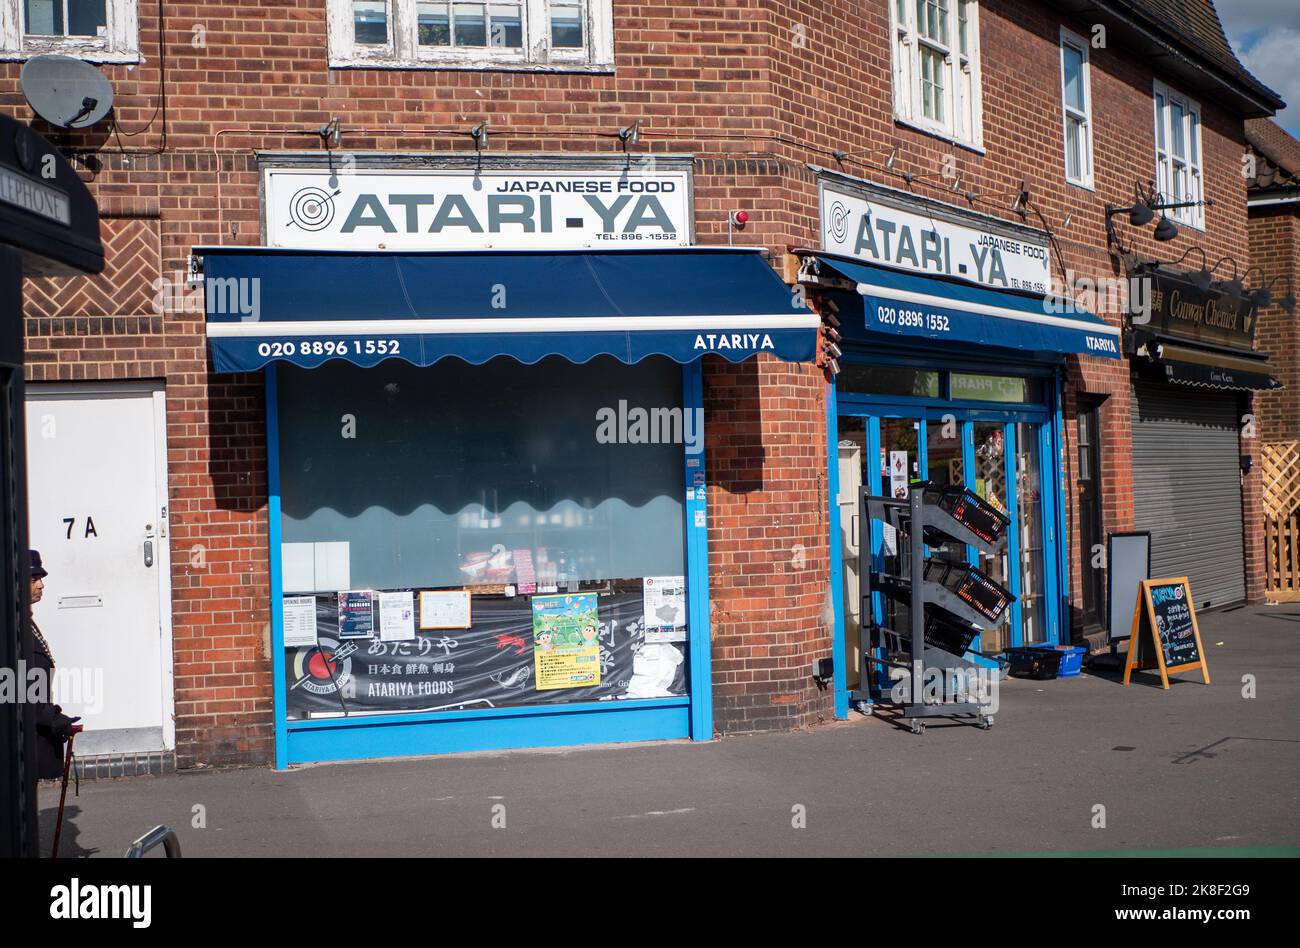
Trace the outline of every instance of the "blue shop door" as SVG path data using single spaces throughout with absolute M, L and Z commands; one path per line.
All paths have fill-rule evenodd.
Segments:
M 977 639 L 973 648 L 989 656 L 1008 647 L 1056 641 L 1050 613 L 1056 584 L 1048 566 L 1056 562 L 1051 480 L 1043 462 L 1052 458 L 1050 425 L 996 412 L 931 409 L 922 413 L 914 409 L 857 408 L 843 405 L 838 415 L 838 504 L 840 513 L 844 647 L 847 689 L 852 692 L 860 687 L 861 655 L 860 651 L 862 569 L 881 569 L 892 550 L 892 540 L 874 523 L 870 537 L 863 538 L 857 502 L 859 489 L 865 485 L 873 494 L 906 497 L 909 483 L 918 478 L 965 486 L 1006 514 L 1011 519 L 1005 551 L 992 556 L 960 543 L 927 548 L 927 556 L 954 558 L 978 567 L 1017 596 L 1006 622 Z M 871 598 L 874 622 L 907 633 L 910 623 L 908 606 L 876 594 Z M 871 567 L 859 559 L 859 543 L 865 538 L 871 553 Z M 871 683 L 877 687 L 882 680 L 878 664 L 871 669 Z

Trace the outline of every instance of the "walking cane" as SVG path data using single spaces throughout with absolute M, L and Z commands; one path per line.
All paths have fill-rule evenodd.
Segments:
M 54 834 L 51 858 L 58 858 L 61 829 L 63 820 L 69 772 L 73 761 L 73 744 L 76 734 L 84 730 L 83 725 L 75 724 L 71 726 L 66 749 L 59 806 Z

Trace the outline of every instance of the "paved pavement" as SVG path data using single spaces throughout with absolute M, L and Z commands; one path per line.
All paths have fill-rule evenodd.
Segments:
M 161 822 L 178 829 L 185 856 L 838 855 L 1211 850 L 1300 855 L 1300 604 L 1206 614 L 1200 621 L 1214 684 L 1206 688 L 1196 673 L 1180 675 L 1167 693 L 1151 675 L 1126 688 L 1099 674 L 1047 682 L 1011 681 L 1002 688 L 996 726 L 987 732 L 965 725 L 932 724 L 922 737 L 878 719 L 862 717 L 797 733 L 728 738 L 708 743 L 672 742 L 559 750 L 502 752 L 303 767 L 285 773 L 253 768 L 83 783 L 80 798 L 70 800 L 64 839 L 65 855 L 118 856 L 135 836 Z M 52 824 L 57 793 L 41 791 L 43 834 Z M 1246 675 L 1255 676 L 1256 698 L 1242 697 Z M 1101 806 L 1106 827 L 1093 827 Z

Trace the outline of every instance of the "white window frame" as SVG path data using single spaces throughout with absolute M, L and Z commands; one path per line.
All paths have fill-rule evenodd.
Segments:
M 1060 40 L 1063 152 L 1063 168 L 1066 182 L 1090 190 L 1094 190 L 1094 160 L 1092 126 L 1092 107 L 1089 44 L 1084 38 L 1063 27 L 1060 31 Z M 1066 49 L 1072 49 L 1081 55 L 1080 78 L 1083 100 L 1083 110 L 1079 111 L 1066 102 Z M 1071 119 L 1080 124 L 1080 143 L 1081 175 L 1073 178 L 1069 172 L 1069 144 L 1068 129 Z
M 1201 132 L 1203 121 L 1201 108 L 1198 102 L 1155 79 L 1153 89 L 1153 103 L 1155 130 L 1156 181 L 1162 202 L 1204 201 L 1205 197 L 1204 153 Z M 1172 209 L 1164 213 L 1173 221 L 1204 232 L 1205 226 L 1204 204 L 1192 207 Z M 1173 105 L 1179 106 L 1183 113 L 1184 154 L 1180 156 L 1174 152 Z
M 57 37 L 25 34 L 24 25 L 24 0 L 0 0 L 0 60 L 24 60 L 37 55 L 52 53 L 100 63 L 139 63 L 138 0 L 105 0 L 106 24 L 104 34 L 94 37 Z
M 521 0 L 522 47 L 518 49 L 485 47 L 464 48 L 420 45 L 418 41 L 418 0 L 386 0 L 390 41 L 383 45 L 358 44 L 354 41 L 352 0 L 328 0 L 328 34 L 330 67 L 339 68 L 463 69 L 494 69 L 609 72 L 613 70 L 613 0 L 583 0 L 585 48 L 552 48 L 548 0 Z
M 959 16 L 963 5 L 962 0 L 947 0 L 947 47 L 922 38 L 917 28 L 915 0 L 888 0 L 893 68 L 894 115 L 897 122 L 913 127 L 977 151 L 983 151 L 982 126 L 982 99 L 980 75 L 979 6 L 977 0 L 967 0 L 964 5 L 967 13 L 967 50 L 962 53 Z M 943 70 L 944 88 L 942 100 L 943 121 L 936 121 L 925 116 L 922 101 L 921 78 L 921 49 L 922 45 L 944 52 Z

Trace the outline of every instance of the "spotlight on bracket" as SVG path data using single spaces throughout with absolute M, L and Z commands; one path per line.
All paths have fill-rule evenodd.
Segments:
M 638 119 L 632 125 L 619 129 L 617 134 L 624 147 L 634 146 L 639 143 L 642 124 L 642 120 Z

